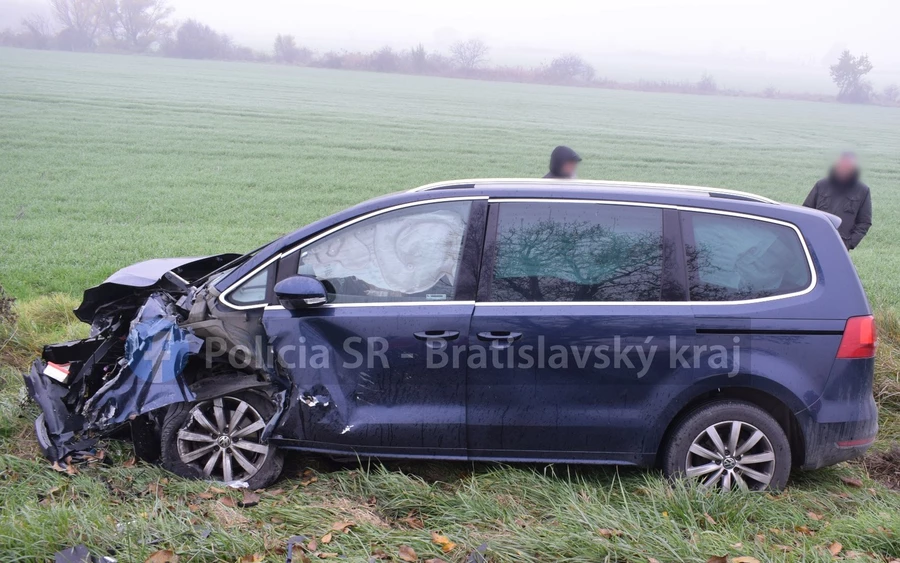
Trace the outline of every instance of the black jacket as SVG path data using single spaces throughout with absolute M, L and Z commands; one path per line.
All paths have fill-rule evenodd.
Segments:
M 842 222 L 838 230 L 847 248 L 852 249 L 857 247 L 872 225 L 872 205 L 869 187 L 855 178 L 852 182 L 841 183 L 831 175 L 816 183 L 804 202 L 804 206 L 824 211 L 840 217 Z
M 574 150 L 566 146 L 558 146 L 552 151 L 550 160 L 549 171 L 543 178 L 569 178 L 563 175 L 561 169 L 564 164 L 568 162 L 580 162 L 582 159 Z

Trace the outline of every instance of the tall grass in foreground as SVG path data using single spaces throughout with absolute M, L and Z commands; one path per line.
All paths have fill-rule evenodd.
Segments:
M 862 463 L 793 475 L 790 488 L 782 494 L 714 494 L 667 482 L 656 471 L 570 466 L 449 463 L 334 464 L 317 457 L 289 456 L 285 479 L 263 494 L 257 507 L 239 509 L 240 492 L 222 492 L 206 483 L 179 479 L 154 466 L 129 466 L 130 447 L 112 440 L 105 444 L 109 464 L 82 466 L 74 476 L 54 472 L 40 455 L 30 427 L 38 408 L 24 401 L 20 372 L 45 343 L 84 336 L 87 328 L 70 314 L 77 301 L 69 296 L 55 295 L 17 304 L 17 325 L 0 324 L 3 363 L 0 381 L 0 561 L 45 561 L 61 548 L 84 542 L 98 555 L 113 550 L 121 561 L 142 561 L 158 549 L 171 549 L 185 561 L 235 561 L 246 555 L 260 554 L 267 561 L 284 561 L 286 540 L 297 534 L 316 541 L 315 553 L 341 555 L 354 562 L 385 554 L 398 561 L 400 546 L 410 546 L 422 560 L 439 557 L 448 562 L 464 562 L 468 553 L 485 544 L 489 562 L 702 561 L 714 556 L 750 556 L 762 561 L 831 561 L 837 543 L 841 556 L 879 562 L 900 556 L 900 496 L 870 480 Z M 891 316 L 882 321 L 876 390 L 884 423 L 879 449 L 898 437 L 897 325 Z M 439 531 L 458 546 L 446 554 L 431 540 L 431 531 Z M 328 544 L 322 540 L 336 522 L 353 522 L 349 534 L 334 533 Z

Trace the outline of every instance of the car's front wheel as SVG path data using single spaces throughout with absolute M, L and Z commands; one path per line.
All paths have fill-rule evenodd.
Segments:
M 252 489 L 267 487 L 279 477 L 283 464 L 283 454 L 274 446 L 261 441 L 263 430 L 275 413 L 275 406 L 263 395 L 250 390 L 231 395 L 193 403 L 182 403 L 171 406 L 164 418 L 161 430 L 162 461 L 165 468 L 183 477 L 217 480 L 227 482 L 246 481 Z
M 726 490 L 737 489 L 754 491 L 765 490 L 779 490 L 785 487 L 791 470 L 791 451 L 787 436 L 776 420 L 764 410 L 752 404 L 739 401 L 720 401 L 701 406 L 682 420 L 670 434 L 662 458 L 664 472 L 669 476 L 693 480 L 705 488 Z

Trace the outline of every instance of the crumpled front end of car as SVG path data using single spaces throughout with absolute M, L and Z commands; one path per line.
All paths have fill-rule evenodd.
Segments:
M 101 285 L 86 291 L 84 301 L 75 314 L 92 325 L 90 338 L 46 346 L 24 378 L 29 396 L 40 406 L 42 413 L 34 423 L 41 449 L 51 461 L 59 461 L 91 450 L 99 439 L 170 405 L 197 400 L 197 388 L 210 390 L 209 382 L 199 380 L 230 372 L 226 364 L 205 365 L 209 362 L 202 350 L 206 339 L 215 335 L 221 345 L 229 347 L 244 345 L 247 350 L 255 350 L 247 341 L 255 336 L 253 330 L 232 319 L 224 322 L 211 314 L 209 303 L 215 299 L 215 290 L 198 283 L 199 288 L 191 284 L 237 256 L 222 255 L 201 259 L 182 259 L 174 261 L 154 261 L 153 267 L 130 267 L 117 272 Z M 268 379 L 260 354 L 256 354 L 244 375 L 264 381 Z

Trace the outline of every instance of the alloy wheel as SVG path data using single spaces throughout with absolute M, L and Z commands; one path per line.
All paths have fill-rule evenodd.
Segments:
M 696 479 L 706 488 L 719 488 L 726 491 L 735 488 L 754 491 L 766 489 L 773 477 L 775 469 L 775 454 L 773 446 L 767 436 L 753 425 L 740 421 L 725 421 L 708 427 L 693 441 L 686 457 L 685 476 Z
M 223 397 L 199 403 L 192 408 L 185 423 L 179 431 L 177 438 L 177 450 L 182 462 L 198 469 L 204 477 L 228 482 L 249 479 L 261 469 L 269 454 L 269 446 L 261 444 L 261 438 L 266 422 L 257 410 L 247 402 L 233 397 Z

